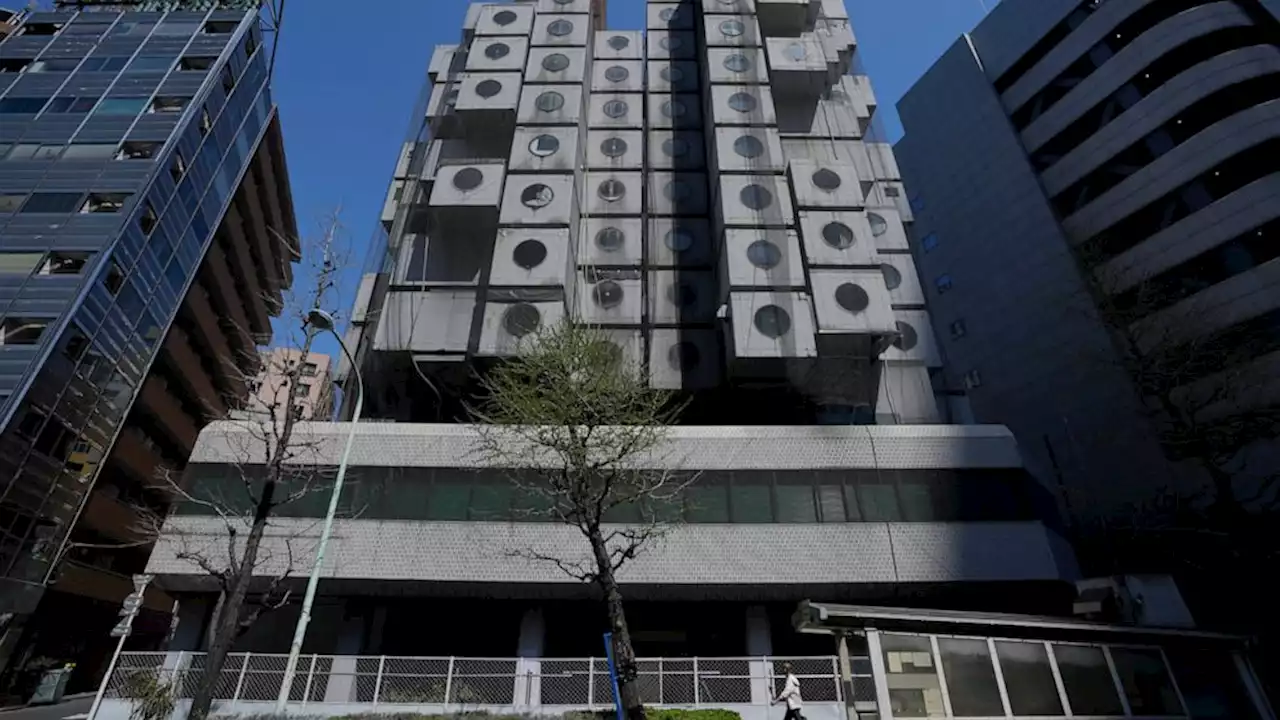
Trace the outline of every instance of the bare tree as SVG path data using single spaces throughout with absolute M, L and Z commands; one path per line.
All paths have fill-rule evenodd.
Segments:
M 242 432 L 230 435 L 230 451 L 237 460 L 226 465 L 226 476 L 189 487 L 181 476 L 171 471 L 161 471 L 160 483 L 171 499 L 170 511 L 187 506 L 196 514 L 214 518 L 219 527 L 215 536 L 204 528 L 193 530 L 147 508 L 140 508 L 141 531 L 181 562 L 189 563 L 209 578 L 221 593 L 210 625 L 208 650 L 187 717 L 200 720 L 210 713 L 214 692 L 229 651 L 264 613 L 284 606 L 290 599 L 289 584 L 297 561 L 307 562 L 294 554 L 298 531 L 265 543 L 273 518 L 282 507 L 331 490 L 333 469 L 319 463 L 316 442 L 299 426 L 304 385 L 313 381 L 307 361 L 320 330 L 312 325 L 309 313 L 314 308 L 330 311 L 337 300 L 337 279 L 345 264 L 340 254 L 340 226 L 335 214 L 320 240 L 303 249 L 303 267 L 296 275 L 294 287 L 287 294 L 282 316 L 293 328 L 280 346 L 299 350 L 276 363 L 263 388 L 256 373 L 250 377 L 241 367 L 257 367 L 257 363 L 224 362 L 225 371 L 243 373 L 242 380 L 252 393 L 243 410 L 230 413 Z
M 679 462 L 663 455 L 667 430 L 684 408 L 671 393 L 651 388 L 640 368 L 624 359 L 618 347 L 597 330 L 565 323 L 539 331 L 517 356 L 480 377 L 482 397 L 468 410 L 479 426 L 481 453 L 486 465 L 506 469 L 518 497 L 516 512 L 530 516 L 539 515 L 577 529 L 586 544 L 581 553 L 564 553 L 529 547 L 510 550 L 512 555 L 553 566 L 576 580 L 594 585 L 603 597 L 611 629 L 621 702 L 631 720 L 644 720 L 644 710 L 638 686 L 638 669 L 617 577 L 619 570 L 664 534 L 678 518 L 682 493 L 696 477 L 678 471 Z

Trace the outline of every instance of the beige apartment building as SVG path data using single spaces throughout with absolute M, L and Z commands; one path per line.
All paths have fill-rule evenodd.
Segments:
M 254 384 L 254 394 L 247 409 L 251 412 L 264 412 L 275 406 L 288 402 L 289 384 L 294 369 L 301 363 L 301 373 L 297 375 L 299 383 L 303 385 L 302 392 L 295 401 L 294 410 L 300 420 L 327 420 L 331 416 L 333 407 L 332 376 L 332 361 L 329 355 L 318 353 L 304 353 L 300 350 L 288 348 L 272 348 L 261 353 L 263 361 L 257 379 Z

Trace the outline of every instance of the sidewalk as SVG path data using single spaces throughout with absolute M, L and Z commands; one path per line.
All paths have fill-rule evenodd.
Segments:
M 82 693 L 64 697 L 62 702 L 52 705 L 22 706 L 13 706 L 0 709 L 0 717 L 4 720 L 63 720 L 75 716 L 85 717 L 92 704 L 94 693 Z

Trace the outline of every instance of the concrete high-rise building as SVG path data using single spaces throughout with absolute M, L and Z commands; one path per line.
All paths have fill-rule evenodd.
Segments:
M 1280 8 L 1266 0 L 1006 0 L 944 54 L 898 104 L 906 135 L 895 147 L 915 210 L 915 249 L 952 386 L 966 385 L 978 421 L 1006 423 L 1016 434 L 1030 469 L 1047 481 L 1068 486 L 1076 511 L 1086 514 L 1151 497 L 1157 488 L 1204 487 L 1195 458 L 1207 458 L 1237 475 L 1240 498 L 1254 494 L 1249 478 L 1276 471 L 1276 351 L 1280 349 L 1276 218 L 1280 211 L 1276 142 L 1280 132 Z M 1231 460 L 1231 443 L 1237 438 L 1245 453 Z
M 91 678 L 110 651 L 118 604 L 132 589 L 129 574 L 144 570 L 150 549 L 139 545 L 133 506 L 164 508 L 169 500 L 157 475 L 162 470 L 182 471 L 202 425 L 243 401 L 286 285 L 299 248 L 279 239 L 297 236 L 280 128 L 268 86 L 268 52 L 257 8 L 143 12 L 100 6 L 82 12 L 71 3 L 63 10 L 29 13 L 0 46 L 0 318 L 0 615 L 4 616 L 0 657 L 19 665 L 42 658 L 80 662 L 75 686 Z M 172 600 L 155 587 L 148 595 L 137 642 L 164 638 L 168 623 Z
M 299 420 L 327 420 L 331 418 L 334 407 L 332 371 L 332 357 L 322 353 L 303 353 L 300 349 L 284 348 L 273 348 L 262 353 L 261 368 L 251 387 L 252 395 L 245 411 L 251 414 L 282 412 L 281 403 L 287 403 L 290 393 L 290 378 L 296 376 L 301 387 L 293 411 Z
M 607 676 L 599 674 L 604 610 L 589 588 L 527 552 L 575 561 L 586 549 L 576 528 L 529 519 L 504 469 L 484 462 L 463 410 L 476 373 L 510 358 L 537 329 L 568 321 L 602 328 L 656 387 L 678 391 L 692 404 L 651 462 L 699 473 L 670 532 L 619 572 L 634 645 L 644 661 L 645 702 L 725 704 L 763 720 L 779 656 L 833 654 L 831 638 L 796 633 L 795 623 L 847 622 L 858 682 L 835 688 L 836 660 L 805 661 L 827 680 L 807 681 L 806 713 L 841 718 L 836 700 L 882 717 L 1059 715 L 1073 692 L 1078 715 L 1125 715 L 1096 624 L 960 613 L 978 609 L 1070 614 L 1076 571 L 1048 493 L 1024 471 L 1015 441 L 1005 427 L 952 424 L 953 402 L 931 380 L 941 365 L 903 224 L 912 219 L 890 147 L 871 135 L 876 104 L 869 79 L 857 71 L 855 38 L 840 0 L 707 0 L 646 3 L 646 31 L 606 30 L 603 0 L 540 0 L 471 5 L 459 44 L 436 48 L 423 98 L 385 203 L 385 235 L 362 285 L 347 336 L 365 383 L 343 363 L 346 397 L 364 391 L 369 423 L 305 423 L 296 429 L 308 449 L 295 463 L 333 467 L 351 437 L 350 467 L 306 640 L 301 686 L 316 703 L 438 705 L 552 710 L 607 704 Z M 182 603 L 170 656 L 135 659 L 179 668 L 198 654 L 217 597 L 204 571 L 181 557 L 185 542 L 205 537 L 212 553 L 226 545 L 222 520 L 194 508 L 173 516 L 148 568 Z M 248 632 L 229 671 L 256 681 L 224 683 L 222 712 L 253 712 L 235 701 L 275 698 L 285 652 L 299 613 L 295 604 Z M 203 431 L 185 477 L 194 487 L 235 492 L 243 465 L 264 459 L 245 452 L 252 425 L 220 422 Z M 260 574 L 278 576 L 294 557 L 295 578 L 311 566 L 316 524 L 330 499 L 319 494 L 272 520 Z M 988 641 L 929 639 L 946 628 L 953 633 L 1044 639 L 1059 631 L 1089 646 L 1002 643 L 1014 697 L 1002 698 Z M 1168 630 L 1168 643 L 1195 645 L 1205 663 L 1240 677 L 1219 640 Z M 798 601 L 816 598 L 891 607 L 796 614 Z M 1185 714 L 1171 703 L 1139 705 L 1137 714 Z M 1055 652 L 1071 681 L 1061 691 L 1050 667 Z M 1142 607 L 1170 610 L 1150 583 Z M 635 518 L 620 507 L 610 531 Z M 1166 642 L 1131 628 L 1140 645 Z M 913 613 L 902 606 L 945 608 L 943 613 Z M 1170 687 L 1162 664 L 1152 687 Z M 949 697 L 937 667 L 953 676 Z

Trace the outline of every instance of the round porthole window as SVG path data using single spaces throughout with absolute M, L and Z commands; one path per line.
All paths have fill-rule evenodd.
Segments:
M 839 104 L 849 104 L 851 101 L 849 94 L 841 90 L 829 90 L 824 93 L 824 99 Z
M 680 68 L 670 65 L 666 65 L 659 72 L 661 78 L 672 85 L 680 84 L 684 78 L 684 73 Z
M 543 134 L 536 137 L 530 142 L 529 149 L 532 154 L 538 157 L 548 157 L 556 153 L 560 147 L 560 140 L 553 135 Z
M 538 330 L 541 320 L 540 313 L 536 307 L 527 303 L 519 303 L 511 306 L 504 312 L 502 322 L 504 329 L 511 335 L 515 337 L 524 337 Z
M 615 120 L 626 116 L 629 110 L 628 104 L 624 101 L 620 100 L 610 100 L 604 104 L 603 109 L 604 115 Z
M 604 76 L 607 81 L 615 84 L 627 81 L 629 77 L 629 70 L 625 67 L 616 65 L 607 68 L 604 72 Z
M 605 280 L 594 285 L 592 292 L 593 300 L 597 306 L 607 309 L 616 307 L 622 303 L 624 294 L 622 286 L 616 282 L 611 280 Z
M 870 226 L 871 232 L 874 237 L 878 237 L 884 235 L 888 230 L 888 224 L 884 217 L 876 213 L 868 212 L 867 219 Z
M 498 42 L 487 46 L 484 51 L 484 55 L 488 58 L 494 60 L 499 60 L 510 54 L 510 47 L 504 43 Z
M 843 283 L 835 290 L 835 300 L 840 307 L 849 312 L 856 314 L 865 310 L 869 305 L 869 296 L 863 288 L 853 283 Z
M 893 346 L 904 352 L 912 350 L 917 346 L 919 339 L 918 334 L 914 327 L 908 323 L 899 321 L 895 322 L 899 335 L 893 342 Z
M 722 34 L 727 37 L 741 37 L 745 32 L 745 25 L 741 20 L 732 19 L 720 22 L 719 29 Z
M 687 342 L 680 342 L 670 348 L 668 354 L 668 361 L 671 368 L 684 372 L 694 369 L 700 362 L 700 352 L 695 344 Z
M 659 14 L 660 21 L 669 23 L 676 15 L 676 8 L 664 8 Z
M 753 323 L 757 330 L 766 337 L 777 339 L 788 333 L 792 323 L 789 314 L 781 307 L 774 305 L 767 305 L 757 310 L 753 319 Z
M 893 265 L 883 264 L 880 267 L 887 289 L 892 290 L 897 289 L 902 283 L 903 278 L 901 274 Z
M 842 181 L 839 175 L 830 169 L 823 168 L 815 172 L 812 177 L 812 181 L 815 186 L 825 192 L 834 192 L 842 185 Z
M 661 48 L 670 51 L 675 51 L 683 47 L 684 42 L 680 37 L 672 35 L 668 35 L 660 39 L 659 44 Z
M 806 50 L 802 44 L 798 43 L 791 43 L 786 47 L 785 52 L 788 58 L 796 62 L 803 61 L 807 55 Z
M 759 157 L 764 154 L 765 147 L 761 140 L 754 136 L 750 135 L 744 135 L 735 140 L 733 146 L 735 153 L 742 157 L 751 159 Z
M 599 197 L 607 202 L 615 202 L 622 199 L 626 194 L 626 185 L 619 180 L 611 178 L 601 183 L 598 189 L 598 193 Z
M 547 91 L 539 95 L 535 100 L 535 106 L 539 111 L 548 113 L 560 110 L 564 105 L 565 101 L 564 97 L 560 93 L 553 91 Z
M 678 282 L 668 286 L 667 292 L 667 299 L 675 306 L 679 308 L 689 307 L 693 305 L 697 302 L 697 292 L 692 284 L 685 282 Z
M 543 69 L 552 72 L 561 72 L 569 67 L 570 61 L 568 57 L 559 53 L 555 53 L 545 56 L 541 63 Z
M 688 154 L 690 147 L 688 141 L 681 138 L 667 138 L 662 145 L 662 150 L 665 155 L 669 157 L 682 157 Z
M 545 207 L 551 203 L 554 199 L 554 192 L 549 186 L 539 183 L 535 183 L 525 188 L 521 194 L 521 200 L 522 204 L 530 208 L 536 209 Z
M 745 55 L 736 53 L 726 57 L 723 64 L 725 68 L 735 73 L 741 73 L 745 72 L 751 68 L 751 62 Z
M 529 239 L 521 242 L 514 248 L 512 256 L 514 264 L 527 270 L 537 267 L 546 259 L 548 253 L 545 245 L 537 240 Z
M 572 33 L 574 29 L 574 25 L 569 21 L 562 19 L 557 19 L 549 24 L 547 27 L 548 34 L 558 37 L 563 37 Z
M 602 250 L 606 252 L 618 252 L 624 247 L 625 241 L 625 234 L 620 229 L 613 227 L 607 227 L 600 230 L 596 235 L 594 239 L 596 245 Z
M 763 186 L 756 184 L 751 184 L 743 188 L 740 192 L 740 200 L 745 207 L 754 210 L 762 210 L 770 206 L 774 202 L 773 193 Z
M 758 240 L 749 245 L 746 252 L 748 259 L 755 267 L 768 270 L 777 266 L 781 262 L 782 253 L 778 246 L 768 240 Z
M 855 241 L 855 236 L 853 230 L 846 224 L 839 222 L 831 222 L 824 226 L 822 230 L 822 236 L 825 243 L 834 248 L 842 250 L 851 247 Z
M 681 180 L 673 180 L 667 184 L 664 189 L 664 193 L 668 200 L 675 202 L 681 202 L 691 197 L 693 193 L 692 188 L 688 183 Z
M 674 252 L 679 253 L 685 252 L 691 249 L 694 243 L 694 238 L 690 233 L 682 229 L 677 228 L 667 232 L 664 238 L 664 243 L 668 249 Z
M 682 117 L 687 114 L 687 108 L 682 101 L 665 101 L 662 106 L 662 113 L 667 117 L 672 119 Z
M 493 17 L 494 23 L 500 26 L 507 26 L 517 21 L 518 17 L 515 13 L 508 10 L 504 10 L 496 13 Z
M 475 91 L 478 96 L 488 99 L 495 96 L 502 91 L 502 84 L 494 80 L 484 80 L 477 84 Z
M 727 103 L 730 108 L 741 113 L 747 113 L 756 110 L 758 106 L 758 102 L 754 95 L 744 92 L 738 92 L 729 97 Z
M 453 178 L 453 183 L 454 187 L 461 191 L 465 192 L 473 190 L 480 186 L 483 181 L 484 177 L 482 172 L 475 168 L 464 168 L 455 174 Z
M 607 43 L 610 48 L 616 51 L 621 51 L 629 47 L 630 43 L 630 37 L 619 35 L 614 36 L 610 37 Z
M 555 3 L 559 5 L 571 5 L 576 0 L 554 0 Z
M 603 140 L 600 147 L 602 153 L 608 157 L 615 158 L 625 155 L 628 149 L 628 144 L 624 139 L 613 137 Z

